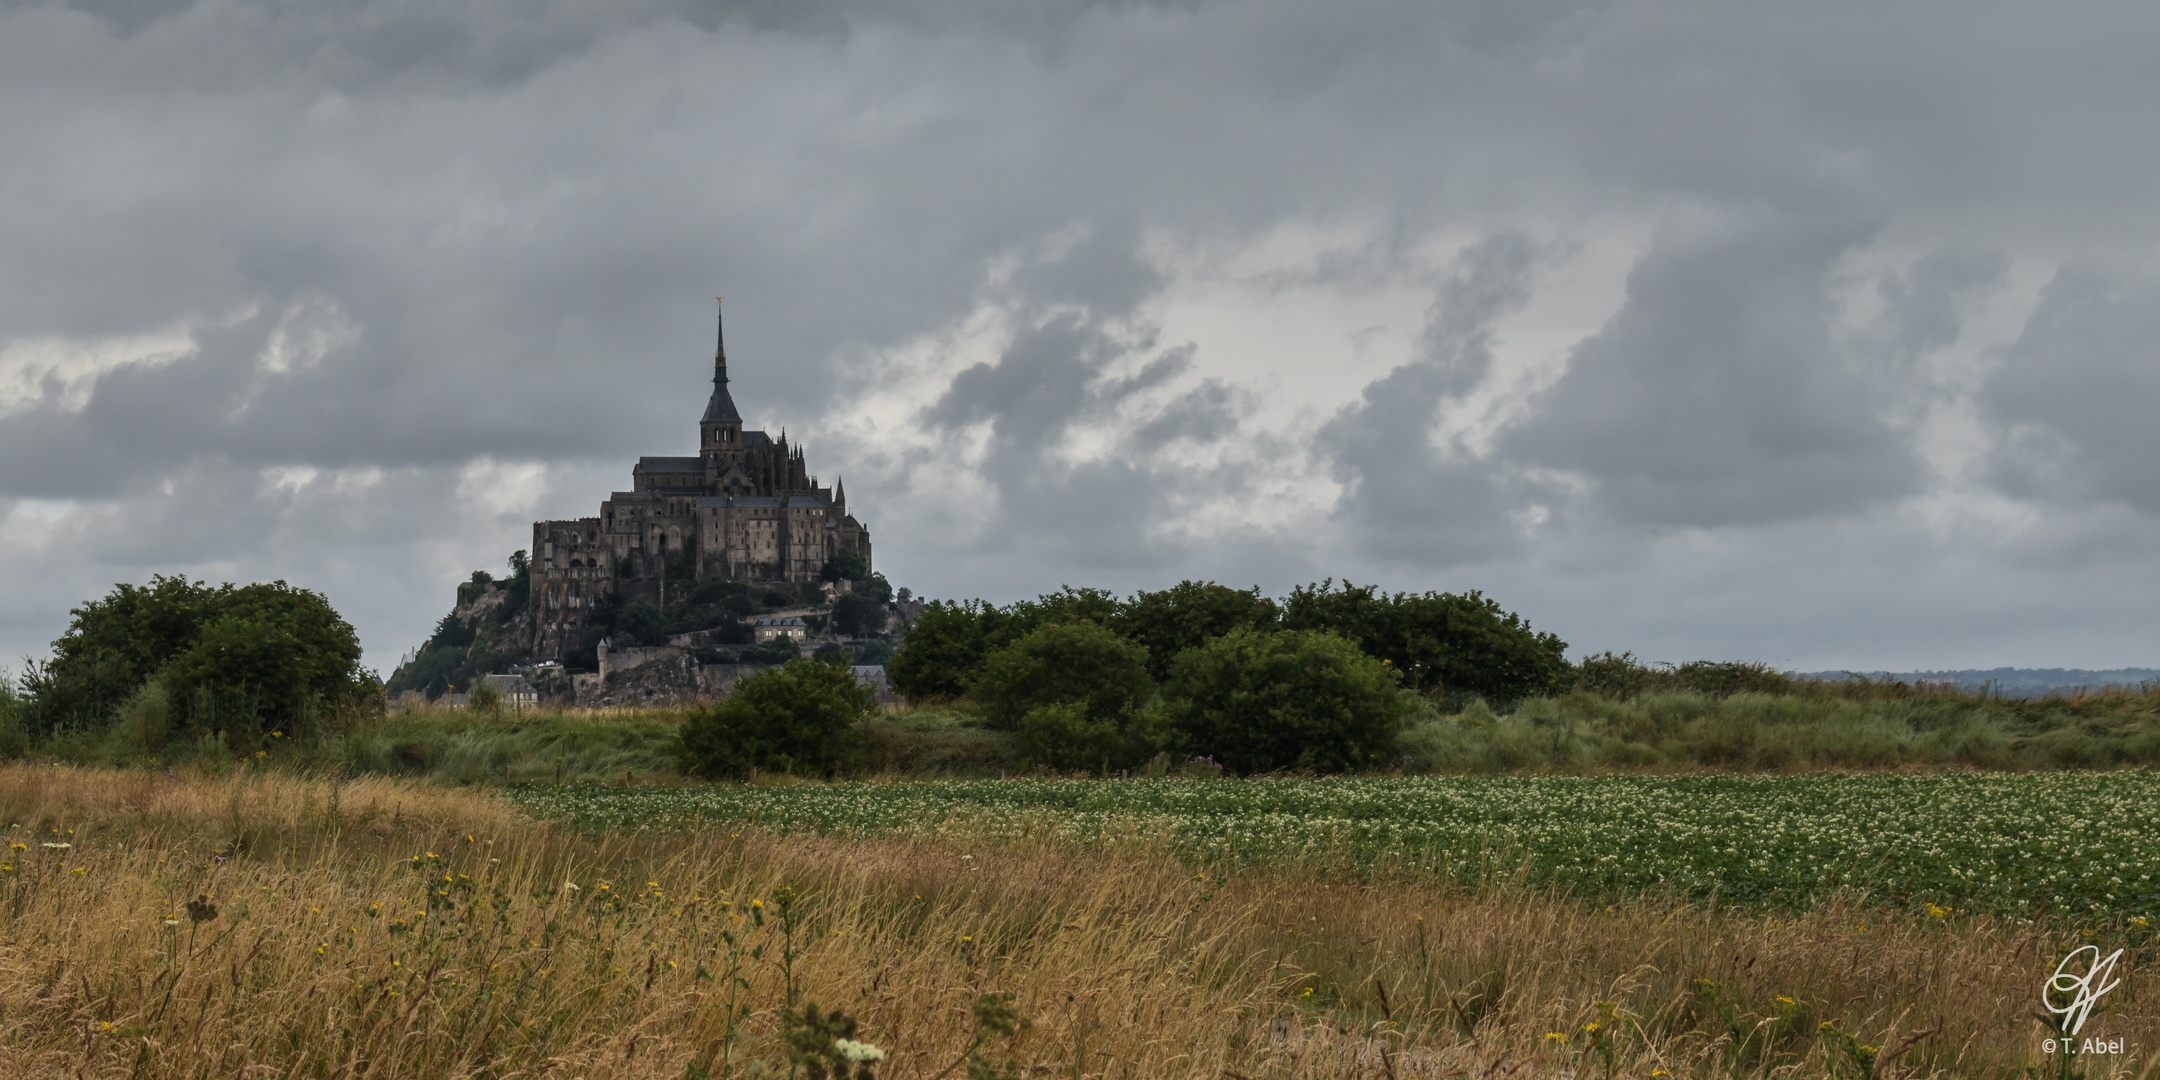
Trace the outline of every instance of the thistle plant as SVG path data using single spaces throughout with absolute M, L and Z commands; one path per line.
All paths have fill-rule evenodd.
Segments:
M 982 993 L 977 996 L 971 1009 L 974 1026 L 973 1038 L 960 1056 L 931 1079 L 941 1080 L 965 1065 L 967 1080 L 1019 1080 L 1019 1065 L 1009 1057 L 999 1066 L 981 1054 L 982 1047 L 994 1036 L 1010 1038 L 1029 1023 L 1019 1016 L 1014 1004 L 1014 995 L 1007 993 Z
M 780 1015 L 786 1032 L 787 1053 L 791 1076 L 800 1068 L 806 1080 L 875 1080 L 874 1068 L 886 1058 L 883 1049 L 856 1039 L 858 1022 L 840 1010 L 822 1014 L 815 1003 L 806 1003 L 800 1012 L 785 1007 Z

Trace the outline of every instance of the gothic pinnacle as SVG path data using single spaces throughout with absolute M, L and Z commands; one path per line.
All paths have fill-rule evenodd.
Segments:
M 724 325 L 721 298 L 716 297 L 716 329 L 715 382 L 724 385 L 728 380 L 726 369 L 726 359 L 724 345 Z

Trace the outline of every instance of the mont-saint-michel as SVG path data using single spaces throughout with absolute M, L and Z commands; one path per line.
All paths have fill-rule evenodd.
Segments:
M 2160 99 L 2160 14 L 2149 4 L 1719 4 L 1665 0 L 936 0 L 926 3 L 28 0 L 1 3 L 0 214 L 0 1080 L 962 1080 L 2018 1080 L 2160 1076 L 2160 188 L 2146 102 Z M 715 292 L 735 343 L 704 351 Z
M 823 487 L 809 471 L 805 450 L 781 435 L 747 429 L 730 392 L 723 316 L 717 317 L 711 393 L 698 424 L 698 454 L 641 457 L 631 471 L 631 490 L 611 493 L 595 517 L 535 522 L 531 552 L 532 656 L 535 661 L 560 661 L 579 644 L 593 606 L 604 598 L 649 599 L 664 606 L 671 577 L 677 588 L 712 580 L 752 583 L 813 582 L 828 563 L 846 551 L 858 555 L 868 573 L 872 550 L 869 529 L 849 512 L 843 482 Z

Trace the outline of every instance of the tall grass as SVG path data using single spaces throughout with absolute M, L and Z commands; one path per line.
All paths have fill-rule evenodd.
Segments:
M 2019 770 L 2160 766 L 2160 688 L 2121 689 L 2032 700 L 2003 698 L 1949 687 L 1883 682 L 1809 682 L 1755 671 L 1752 679 L 1775 679 L 1773 690 L 1648 689 L 1534 698 L 1497 708 L 1476 697 L 1418 698 L 1392 758 L 1377 765 L 1386 772 L 1469 774 L 1564 771 L 1969 768 Z M 426 707 L 379 716 L 340 717 L 310 738 L 298 731 L 262 741 L 268 758 L 296 768 L 432 779 L 455 784 L 676 779 L 673 737 L 688 708 L 488 710 Z M 883 712 L 862 726 L 867 770 L 881 776 L 972 778 L 1008 775 L 1025 767 L 1014 735 L 988 727 L 966 702 Z M 163 767 L 250 754 L 215 737 L 170 731 L 162 698 L 146 691 L 102 729 L 62 732 L 34 741 L 8 722 L 15 699 L 0 693 L 0 761 L 11 757 L 92 766 Z M 1743 685 L 1744 679 L 1721 668 L 1689 676 L 1704 686 Z
M 673 748 L 682 710 L 656 710 L 603 714 L 581 714 L 558 711 L 519 713 L 458 710 L 415 710 L 354 726 L 324 746 L 322 760 L 353 773 L 425 778 L 452 784 L 585 781 L 674 773 Z
M 1655 901 L 1605 908 L 1499 881 L 1471 892 L 1407 878 L 1359 884 L 1272 870 L 1218 880 L 1151 849 L 1145 839 L 1086 854 L 1052 846 L 777 838 L 737 828 L 592 837 L 525 820 L 484 794 L 381 778 L 334 782 L 252 772 L 216 777 L 0 766 L 0 813 L 22 845 L 0 871 L 0 1071 L 10 1075 L 454 1077 L 758 1075 L 752 1064 L 781 1065 L 779 1013 L 789 994 L 855 1015 L 862 1039 L 889 1051 L 885 1076 L 929 1078 L 960 1058 L 974 1033 L 968 1006 L 983 992 L 1010 992 L 1027 1028 L 991 1049 L 1013 1075 L 1074 1077 L 1683 1076 L 1860 1075 L 1852 1047 L 1879 1047 L 1878 1076 L 2012 1076 L 2043 1065 L 2034 997 L 2065 944 L 2031 924 L 1826 906 L 1792 919 Z M 2128 1040 L 2132 1057 L 2096 1061 L 2125 1075 L 2146 1068 L 2160 1032 L 2159 978 L 2141 952 L 2086 1031 Z M 782 888 L 798 896 L 790 935 L 773 916 Z
M 687 709 L 493 711 L 414 709 L 358 725 L 326 743 L 314 763 L 354 773 L 425 778 L 452 784 L 605 781 L 678 779 L 674 738 Z M 879 775 L 996 776 L 1018 768 L 1018 751 L 1011 736 L 984 728 L 951 709 L 912 709 L 883 713 L 862 725 L 866 767 Z
M 1802 684 L 1793 692 L 1717 695 L 1695 691 L 1654 691 L 1622 697 L 1581 693 L 1527 700 L 1504 714 L 1473 698 L 1450 709 L 1428 701 L 1404 732 L 1400 766 L 1416 772 L 1475 773 L 1544 770 L 1699 767 L 1726 769 L 1875 768 L 1938 766 L 2007 769 L 2100 768 L 2160 764 L 2160 690 L 2123 691 L 2035 700 L 2003 699 L 1948 689 L 1881 685 Z

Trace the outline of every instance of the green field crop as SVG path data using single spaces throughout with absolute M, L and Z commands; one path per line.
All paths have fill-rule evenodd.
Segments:
M 677 788 L 522 788 L 512 796 L 525 809 L 584 827 L 629 830 L 744 825 L 860 837 L 947 837 L 992 843 L 1029 838 L 1087 845 L 1120 836 L 1153 837 L 1200 866 L 1293 865 L 1340 872 L 1437 874 L 1470 884 L 1521 873 L 1532 883 L 1602 900 L 1654 894 L 1793 908 L 1841 895 L 1878 903 L 2117 923 L 2160 915 L 2160 832 L 2150 820 L 2160 804 L 2160 773 L 2124 771 L 2103 773 L 1660 777 L 1273 779 L 1230 781 L 993 781 Z

